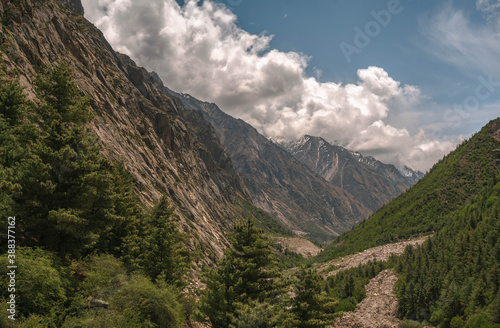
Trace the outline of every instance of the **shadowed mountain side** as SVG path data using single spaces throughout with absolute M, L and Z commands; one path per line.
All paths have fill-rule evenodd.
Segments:
M 91 127 L 97 136 L 103 154 L 110 159 L 123 162 L 134 178 L 138 195 L 144 207 L 149 207 L 160 198 L 162 194 L 167 194 L 183 224 L 183 228 L 192 235 L 191 248 L 197 248 L 200 243 L 208 246 L 206 253 L 220 256 L 227 245 L 226 234 L 244 211 L 241 205 L 248 196 L 242 181 L 219 142 L 211 125 L 196 113 L 187 119 L 189 111 L 183 108 L 181 103 L 167 94 L 159 77 L 138 66 L 129 58 L 114 51 L 99 30 L 80 15 L 81 4 L 78 0 L 64 1 L 70 10 L 66 9 L 59 1 L 21 0 L 12 5 L 7 0 L 0 0 L 0 13 L 4 27 L 0 32 L 2 70 L 8 78 L 19 79 L 29 97 L 34 100 L 37 96 L 33 88 L 35 73 L 40 67 L 49 67 L 64 61 L 71 66 L 77 84 L 81 91 L 91 99 L 91 107 L 96 114 Z
M 366 218 L 372 212 L 346 191 L 327 182 L 297 160 L 288 152 L 263 136 L 255 129 L 243 121 L 232 117 L 224 113 L 214 104 L 200 101 L 186 94 L 179 94 L 169 90 L 170 94 L 181 99 L 185 107 L 203 112 L 205 117 L 214 127 L 218 137 L 225 150 L 230 156 L 234 165 L 243 178 L 245 185 L 249 191 L 254 205 L 272 213 L 299 235 L 306 235 L 319 240 L 330 240 L 339 234 L 346 231 Z

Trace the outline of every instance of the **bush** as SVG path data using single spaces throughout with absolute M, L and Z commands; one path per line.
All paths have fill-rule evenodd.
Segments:
M 46 317 L 54 318 L 63 311 L 64 303 L 67 299 L 66 294 L 66 289 L 68 282 L 64 274 L 61 273 L 61 267 L 56 256 L 49 252 L 39 248 L 25 248 L 19 247 L 16 252 L 16 264 L 17 266 L 15 279 L 16 279 L 15 289 L 16 299 L 16 318 L 20 319 L 19 314 L 37 314 Z M 5 272 L 2 275 L 2 286 L 8 286 L 7 281 L 8 277 Z M 7 289 L 4 289 L 2 297 L 7 297 Z M 32 320 L 37 318 L 35 315 Z M 4 258 L 6 261 L 6 254 Z
M 356 301 L 351 297 L 349 298 L 340 300 L 338 305 L 335 308 L 335 312 L 345 312 L 354 311 L 356 308 Z
M 174 291 L 166 285 L 159 287 L 155 285 L 147 278 L 143 276 L 133 276 L 113 297 L 111 305 L 111 309 L 121 311 L 127 319 L 138 319 L 146 325 L 151 324 L 166 328 L 176 328 L 181 327 L 184 323 L 184 315 L 182 306 L 179 302 Z
M 86 278 L 83 282 L 82 285 L 85 296 L 91 296 L 98 299 L 109 300 L 113 292 L 119 289 L 119 288 L 125 279 L 125 271 L 121 262 L 111 255 L 104 254 L 102 255 L 97 255 L 91 256 L 86 260 L 84 265 Z
M 427 324 L 418 322 L 419 321 L 405 320 L 401 322 L 400 321 L 399 328 L 423 328 L 427 326 Z

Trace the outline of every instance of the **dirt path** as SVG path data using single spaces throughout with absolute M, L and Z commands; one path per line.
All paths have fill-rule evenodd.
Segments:
M 415 246 L 420 245 L 431 236 L 425 236 L 413 239 L 394 243 L 376 247 L 344 257 L 339 258 L 329 262 L 322 264 L 317 268 L 319 273 L 323 274 L 324 277 L 334 275 L 338 272 L 352 268 L 354 268 L 367 263 L 370 261 L 387 261 L 391 255 L 402 255 L 405 249 L 409 245 Z
M 398 327 L 399 321 L 396 316 L 397 310 L 397 302 L 395 294 L 393 292 L 394 285 L 398 278 L 391 268 L 381 272 L 366 285 L 366 298 L 359 303 L 355 311 L 346 313 L 343 317 L 336 320 L 334 327 L 339 328 L 381 328 Z

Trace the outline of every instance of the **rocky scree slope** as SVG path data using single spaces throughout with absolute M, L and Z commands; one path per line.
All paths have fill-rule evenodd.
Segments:
M 423 177 L 423 173 L 414 171 L 406 167 L 404 175 L 393 165 L 383 163 L 371 157 L 365 157 L 360 154 L 329 143 L 322 138 L 307 135 L 297 141 L 279 143 L 299 161 L 328 181 L 341 188 L 345 189 L 372 211 L 375 211 L 408 189 Z
M 222 145 L 231 158 L 235 167 L 242 177 L 254 205 L 271 213 L 299 235 L 304 235 L 322 241 L 331 240 L 343 232 L 347 231 L 367 218 L 371 211 L 346 190 L 331 184 L 313 172 L 284 149 L 263 136 L 254 128 L 240 119 L 236 119 L 224 113 L 214 104 L 197 100 L 188 94 L 181 94 L 168 90 L 171 96 L 180 98 L 185 107 L 201 112 L 207 121 L 211 123 Z
M 83 9 L 79 0 L 66 0 L 62 3 L 55 0 L 20 0 L 15 2 L 0 0 L 0 15 L 2 26 L 0 33 L 0 61 L 6 77 L 19 79 L 29 97 L 36 98 L 32 83 L 37 69 L 66 61 L 72 67 L 77 84 L 83 93 L 91 97 L 91 106 L 96 114 L 92 126 L 105 156 L 114 160 L 123 162 L 134 178 L 138 195 L 145 207 L 150 206 L 164 194 L 168 195 L 176 209 L 175 213 L 180 217 L 184 229 L 193 236 L 191 247 L 195 249 L 197 243 L 202 243 L 208 254 L 222 255 L 222 251 L 227 245 L 225 234 L 242 212 L 240 202 L 246 199 L 247 191 L 226 153 L 220 144 L 211 125 L 205 121 L 200 113 L 187 111 L 180 102 L 166 93 L 162 82 L 157 75 L 137 66 L 130 58 L 114 51 L 97 28 L 81 16 Z

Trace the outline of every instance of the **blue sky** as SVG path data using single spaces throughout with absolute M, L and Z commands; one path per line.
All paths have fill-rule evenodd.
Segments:
M 238 26 L 254 34 L 264 33 L 274 35 L 269 47 L 285 51 L 301 52 L 312 57 L 307 72 L 314 75 L 314 67 L 323 71 L 321 81 L 353 82 L 357 80 L 356 72 L 360 68 L 371 66 L 383 67 L 393 78 L 408 84 L 428 86 L 428 91 L 439 97 L 444 96 L 439 92 L 434 92 L 447 78 L 456 79 L 471 79 L 458 72 L 455 68 L 444 65 L 427 54 L 419 45 L 426 42 L 418 26 L 435 13 L 441 11 L 449 2 L 430 0 L 415 1 L 407 0 L 399 0 L 401 13 L 392 16 L 388 27 L 382 27 L 380 32 L 360 54 L 353 55 L 351 63 L 347 63 L 339 45 L 343 42 L 352 44 L 355 35 L 354 26 L 364 29 L 369 22 L 375 20 L 370 11 L 380 12 L 387 9 L 389 0 L 351 0 L 347 1 L 335 0 L 315 0 L 313 5 L 309 1 L 297 0 L 219 0 L 215 2 L 228 6 L 238 16 Z M 474 1 L 453 1 L 453 7 L 457 10 L 461 10 L 476 24 L 481 25 L 485 23 L 482 13 L 477 10 Z
M 348 83 L 357 82 L 357 70 L 371 66 L 383 67 L 394 79 L 403 83 L 418 86 L 424 94 L 440 104 L 452 106 L 461 103 L 468 94 L 473 93 L 478 83 L 477 77 L 483 72 L 474 70 L 470 71 L 445 62 L 426 51 L 427 39 L 422 27 L 435 16 L 449 8 L 463 12 L 473 25 L 479 27 L 488 25 L 485 14 L 476 8 L 476 3 L 470 0 L 448 1 L 423 0 L 419 1 L 405 0 L 397 1 L 402 12 L 391 15 L 390 23 L 381 30 L 360 53 L 350 56 L 352 60 L 348 63 L 340 46 L 343 41 L 354 46 L 355 26 L 363 30 L 367 24 L 375 19 L 371 12 L 379 13 L 383 10 L 387 10 L 390 0 L 317 0 L 313 1 L 291 0 L 217 0 L 229 8 L 238 16 L 238 25 L 254 34 L 264 33 L 274 35 L 269 47 L 287 51 L 301 52 L 311 57 L 307 71 L 310 76 L 317 76 L 317 71 L 321 71 L 320 80 Z M 473 124 L 463 126 L 454 132 L 467 135 L 475 132 L 496 115 L 500 115 L 500 106 L 497 111 L 488 110 Z M 484 105 L 498 103 L 500 96 L 500 90 L 492 95 Z M 499 72 L 493 72 L 498 76 Z M 181 4 L 185 1 L 179 0 Z
M 128 54 L 140 65 L 157 72 L 168 87 L 217 104 L 229 114 L 247 121 L 265 135 L 273 138 L 294 139 L 304 134 L 317 135 L 346 147 L 400 166 L 407 165 L 424 171 L 454 147 L 500 114 L 500 0 L 439 1 L 423 0 L 316 0 L 312 1 L 298 0 L 159 0 L 141 1 L 119 0 L 83 0 L 87 18 L 100 28 L 116 50 Z

